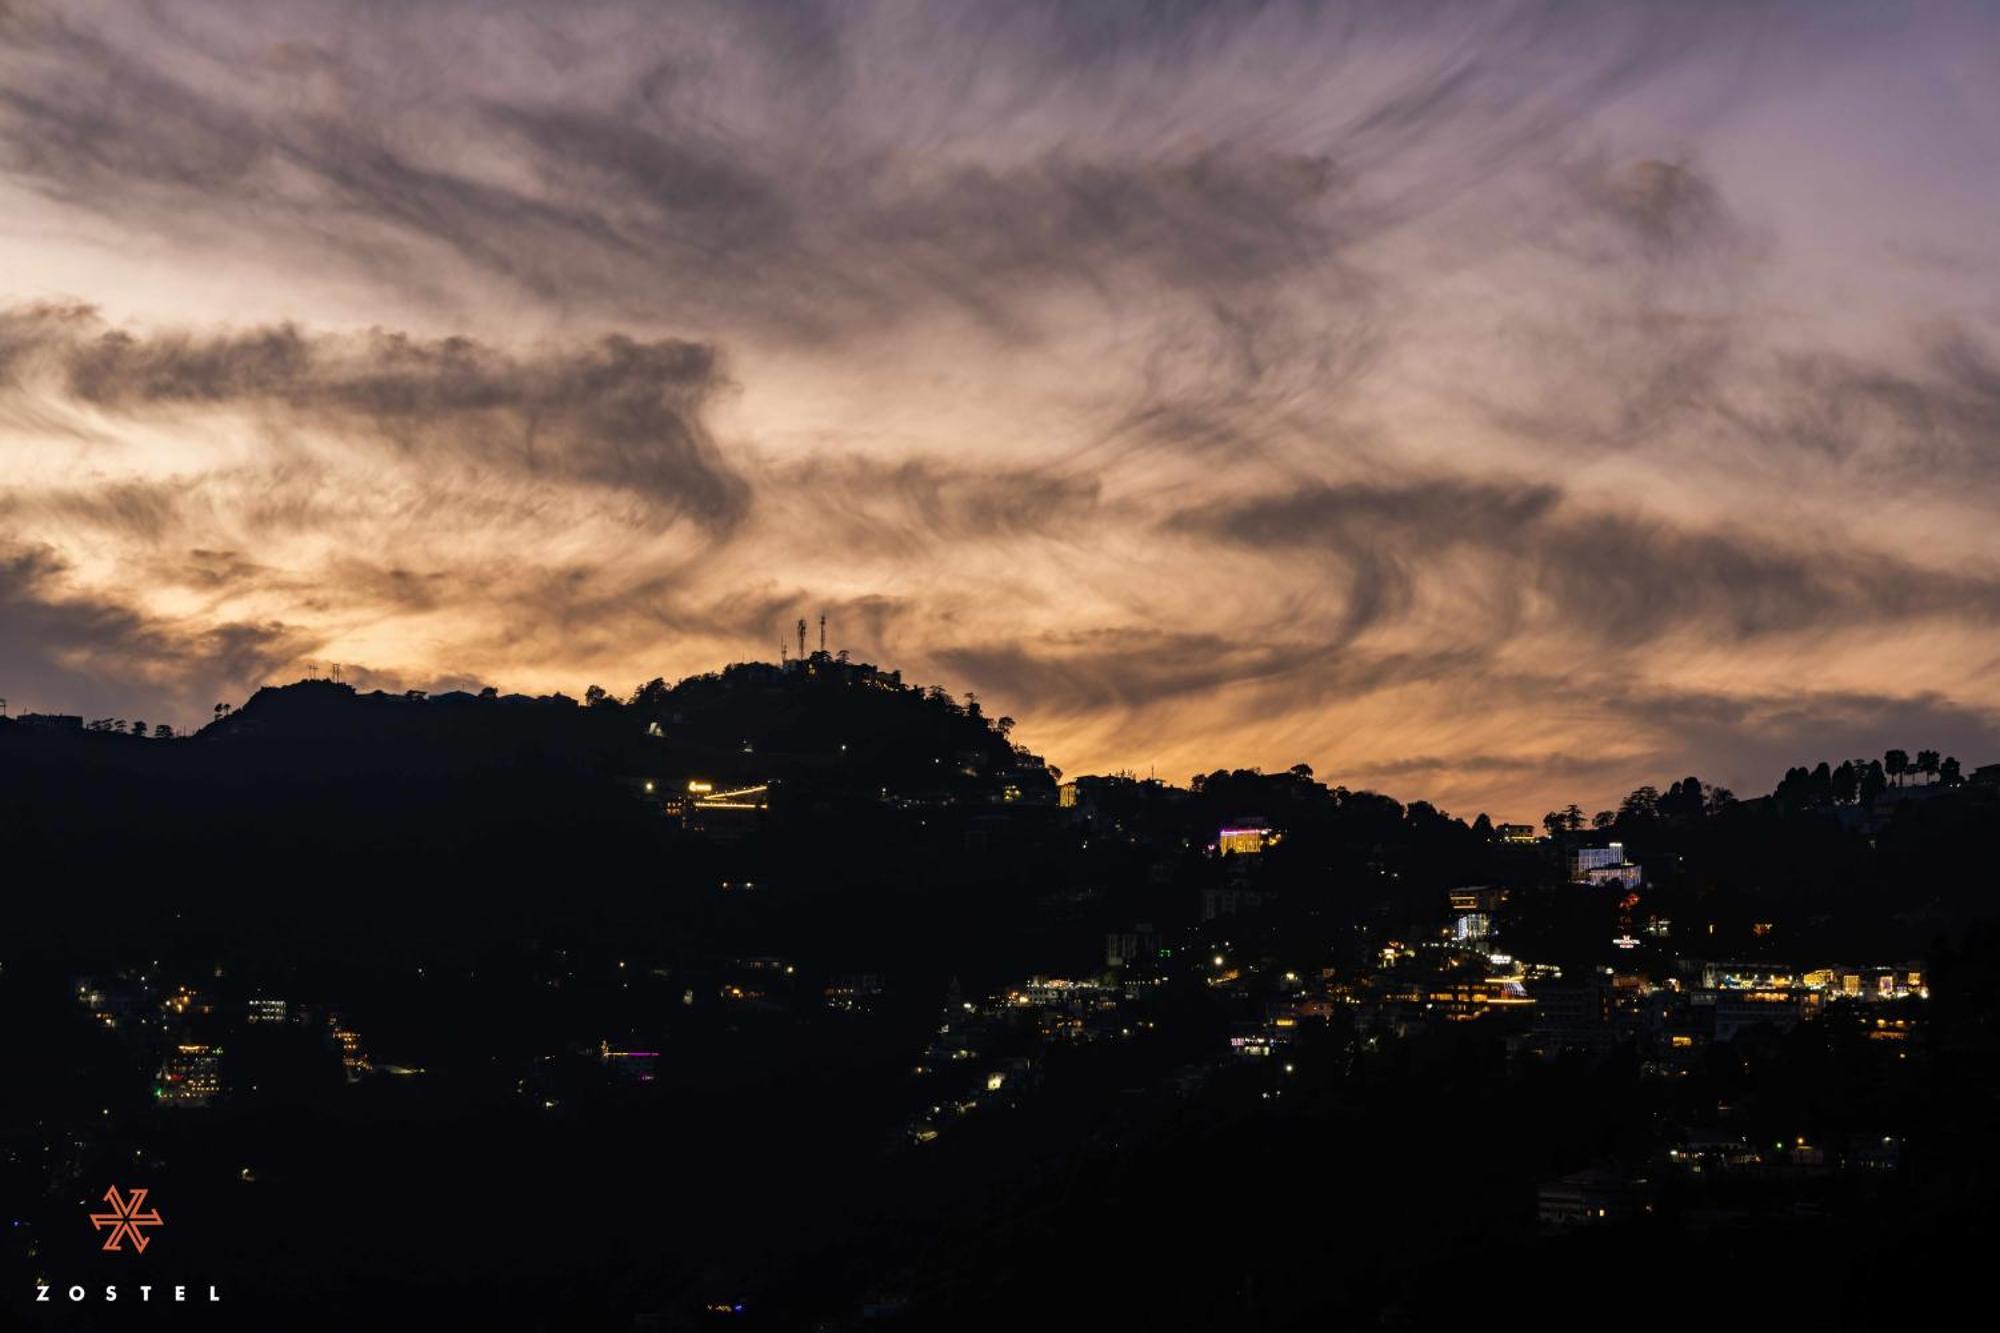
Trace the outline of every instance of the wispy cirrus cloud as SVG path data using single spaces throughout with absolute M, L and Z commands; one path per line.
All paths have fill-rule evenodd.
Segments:
M 723 383 L 712 348 L 674 340 L 642 342 L 618 335 L 587 345 L 514 355 L 467 338 L 420 340 L 399 334 L 309 335 L 293 324 L 204 334 L 178 331 L 139 335 L 108 325 L 89 308 L 34 307 L 0 314 L 0 393 L 29 400 L 38 396 L 107 413 L 167 415 L 229 409 L 274 417 L 272 429 L 315 429 L 353 443 L 373 442 L 412 457 L 615 490 L 716 527 L 740 520 L 750 498 L 707 434 L 701 410 Z

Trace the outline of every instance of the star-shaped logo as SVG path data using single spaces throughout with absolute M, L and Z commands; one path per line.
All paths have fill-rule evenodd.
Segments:
M 139 1228 L 161 1226 L 162 1220 L 156 1208 L 141 1211 L 149 1191 L 145 1188 L 134 1188 L 128 1196 L 122 1195 L 118 1187 L 112 1186 L 103 1197 L 113 1210 L 108 1213 L 91 1213 L 90 1219 L 97 1230 L 111 1229 L 102 1247 L 106 1251 L 122 1250 L 122 1240 L 130 1238 L 136 1251 L 143 1252 L 149 1241 Z

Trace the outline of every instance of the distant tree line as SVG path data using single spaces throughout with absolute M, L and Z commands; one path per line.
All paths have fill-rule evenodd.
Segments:
M 1602 810 L 1587 818 L 1576 803 L 1546 814 L 1542 822 L 1544 830 L 1555 839 L 1580 833 L 1587 827 L 1596 831 L 1624 831 L 1655 826 L 1692 824 L 1716 815 L 1736 804 L 1737 798 L 1728 788 L 1708 784 L 1691 775 L 1672 783 L 1664 793 L 1654 785 L 1644 785 L 1627 794 L 1616 810 Z
M 1920 776 L 1924 783 L 1955 787 L 1965 781 L 1958 758 L 1942 755 L 1936 750 L 1918 750 L 1914 761 L 1905 749 L 1889 749 L 1881 759 L 1848 759 L 1833 767 L 1824 761 L 1809 769 L 1803 766 L 1789 769 L 1773 794 L 1781 805 L 1807 807 L 1872 804 L 1890 785 L 1900 787 Z
M 128 722 L 124 719 L 99 718 L 86 723 L 86 730 L 96 733 L 128 735 L 142 739 L 151 736 L 157 739 L 169 740 L 176 738 L 177 732 L 171 725 L 163 723 L 149 729 L 149 724 L 142 720 Z

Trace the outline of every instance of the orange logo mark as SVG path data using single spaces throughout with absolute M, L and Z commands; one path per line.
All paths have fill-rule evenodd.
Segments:
M 139 1228 L 161 1226 L 162 1220 L 156 1208 L 141 1211 L 149 1191 L 144 1188 L 134 1188 L 128 1197 L 121 1195 L 118 1187 L 112 1186 L 103 1197 L 113 1210 L 109 1213 L 91 1213 L 90 1219 L 97 1230 L 112 1229 L 101 1249 L 107 1251 L 122 1250 L 122 1240 L 129 1237 L 136 1251 L 143 1252 L 149 1241 Z

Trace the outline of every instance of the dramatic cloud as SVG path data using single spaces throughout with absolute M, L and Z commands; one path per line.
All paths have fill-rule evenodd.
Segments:
M 1516 818 L 1688 771 L 1752 790 L 1800 760 L 1896 744 L 1988 754 L 2000 713 L 2000 551 L 1990 531 L 2000 456 L 2000 105 L 1991 8 L 1781 0 L 1699 8 L 1661 3 L 1054 3 L 578 0 L 559 21 L 519 0 L 277 0 L 265 5 L 0 2 L 0 693 L 29 706 L 175 715 L 326 659 L 387 682 L 479 681 L 576 693 L 773 653 L 796 619 L 827 611 L 839 643 L 1019 717 L 1021 737 L 1069 770 L 1311 762 L 1322 775 Z
M 1488 604 L 1505 604 L 1512 614 L 1490 627 L 1494 635 L 1519 633 L 1529 614 L 1591 634 L 1608 646 L 1634 645 L 1691 627 L 1718 641 L 1935 618 L 1986 625 L 2000 622 L 2000 565 L 1954 573 L 1914 564 L 1891 552 L 1862 550 L 1857 542 L 1799 546 L 1748 533 L 1675 528 L 1607 503 L 1565 504 L 1558 488 L 1544 484 L 1507 485 L 1450 480 L 1387 486 L 1364 484 L 1303 488 L 1278 497 L 1203 506 L 1176 516 L 1170 526 L 1250 548 L 1309 553 L 1350 578 L 1350 619 L 1357 628 L 1410 607 L 1417 571 L 1462 548 L 1475 558 L 1478 578 L 1492 583 Z
M 589 347 L 513 357 L 466 338 L 425 341 L 380 332 L 356 337 L 308 337 L 293 324 L 205 336 L 178 333 L 141 337 L 104 326 L 94 310 L 40 308 L 0 313 L 0 392 L 31 399 L 41 395 L 126 416 L 237 408 L 271 416 L 273 429 L 314 428 L 350 441 L 372 438 L 408 456 L 441 455 L 473 472 L 490 468 L 556 484 L 579 482 L 632 493 L 672 514 L 687 513 L 717 527 L 736 522 L 747 507 L 746 489 L 719 458 L 698 414 L 718 382 L 713 352 L 697 344 L 610 337 Z

